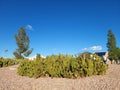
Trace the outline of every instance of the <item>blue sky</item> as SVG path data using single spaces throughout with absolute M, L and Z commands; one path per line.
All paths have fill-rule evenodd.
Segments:
M 14 38 L 14 34 L 16 34 L 18 30 L 21 26 L 25 27 L 27 31 L 27 35 L 29 36 L 31 42 L 30 44 L 30 48 L 34 48 L 34 49 L 33 53 L 29 56 L 32 56 L 38 53 L 45 56 L 47 55 L 63 53 L 64 54 L 75 54 L 81 52 L 88 51 L 92 52 L 105 51 L 107 50 L 106 46 L 107 38 L 107 33 L 109 29 L 112 29 L 116 37 L 117 41 L 117 44 L 120 48 L 120 1 L 118 0 L 0 0 L 0 56 L 14 57 L 13 56 L 13 51 L 17 48 L 16 43 Z M 9 52 L 4 52 L 7 48 Z

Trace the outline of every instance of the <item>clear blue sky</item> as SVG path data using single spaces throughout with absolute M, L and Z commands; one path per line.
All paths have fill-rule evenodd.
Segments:
M 63 53 L 64 54 L 74 54 L 85 51 L 97 52 L 100 51 L 106 51 L 107 33 L 109 29 L 112 29 L 116 37 L 117 41 L 117 44 L 120 48 L 120 0 L 0 0 L 0 56 L 14 57 L 13 56 L 13 51 L 17 48 L 14 36 L 17 32 L 20 27 L 23 26 L 27 28 L 27 35 L 29 36 L 31 43 L 30 42 L 30 47 L 35 49 L 31 55 L 32 56 L 38 53 L 45 56 L 47 55 Z M 8 52 L 3 52 L 8 48 Z

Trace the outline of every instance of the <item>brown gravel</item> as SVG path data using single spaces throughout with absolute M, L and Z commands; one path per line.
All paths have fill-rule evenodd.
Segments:
M 20 76 L 16 74 L 17 69 L 15 69 L 19 66 L 12 66 L 8 67 L 0 68 L 0 90 L 120 90 L 120 65 L 112 64 L 110 64 L 106 75 L 93 76 L 89 77 L 82 78 L 76 79 L 57 78 L 52 78 L 54 79 L 48 78 L 39 78 L 37 79 L 25 77 Z

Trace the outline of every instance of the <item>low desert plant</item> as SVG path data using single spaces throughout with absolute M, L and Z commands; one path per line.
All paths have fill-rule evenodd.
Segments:
M 7 58 L 0 58 L 0 67 L 5 67 L 13 65 L 20 64 L 18 63 L 22 61 L 20 60 L 13 59 Z
M 18 68 L 18 74 L 24 76 L 34 77 L 37 78 L 43 76 L 55 77 L 72 78 L 83 77 L 87 76 L 96 75 L 105 74 L 107 69 L 108 65 L 103 62 L 99 56 L 95 55 L 92 56 L 94 57 L 85 58 L 80 56 L 76 57 L 74 57 L 70 55 L 64 55 L 61 54 L 57 55 L 48 56 L 45 58 L 38 58 L 33 61 L 27 60 L 23 60 L 20 64 Z

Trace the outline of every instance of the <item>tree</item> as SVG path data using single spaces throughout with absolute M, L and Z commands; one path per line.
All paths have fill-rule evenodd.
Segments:
M 13 53 L 15 57 L 20 59 L 23 58 L 24 58 L 24 55 L 26 57 L 30 55 L 32 53 L 33 49 L 33 48 L 29 50 L 27 49 L 29 49 L 29 45 L 30 41 L 28 36 L 27 35 L 24 27 L 22 27 L 18 30 L 18 34 L 14 34 L 16 35 L 14 36 L 16 41 L 16 43 L 18 47 L 14 53 Z
M 89 59 L 91 55 L 91 53 L 89 52 L 84 52 L 79 55 L 79 56 L 84 58 L 85 59 Z
M 37 54 L 36 56 L 36 60 L 40 60 L 42 58 L 40 54 Z
M 112 60 L 116 60 L 117 57 L 116 52 L 117 49 L 116 44 L 116 39 L 113 32 L 111 31 L 113 30 L 109 30 L 108 33 L 108 40 L 107 44 L 108 52 L 108 57 L 111 61 L 112 63 Z
M 118 46 L 115 51 L 116 59 L 116 63 L 119 64 L 120 60 L 120 48 Z
M 4 49 L 5 55 L 6 59 L 7 58 L 7 54 L 8 50 L 7 48 L 5 51 Z

